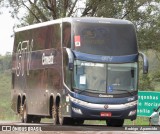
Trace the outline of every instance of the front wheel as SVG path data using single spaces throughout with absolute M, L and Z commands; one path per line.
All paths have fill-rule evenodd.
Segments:
M 67 118 L 63 117 L 62 112 L 62 106 L 60 102 L 58 109 L 58 116 L 59 124 L 61 125 L 68 124 L 69 119 L 67 122 Z

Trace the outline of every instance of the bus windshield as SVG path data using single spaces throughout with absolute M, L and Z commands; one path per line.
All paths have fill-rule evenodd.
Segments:
M 77 51 L 90 54 L 102 55 L 115 56 L 125 55 L 129 55 L 133 54 L 138 53 L 137 48 L 137 43 L 136 36 L 134 28 L 134 26 L 130 24 L 121 24 L 93 23 L 76 22 L 75 21 L 73 30 L 74 32 L 74 38 L 73 36 L 74 42 L 74 49 Z
M 84 91 L 96 93 L 116 94 L 120 94 L 128 92 L 132 92 L 137 90 L 137 63 L 133 63 L 115 64 L 97 63 L 84 61 L 76 60 L 74 63 L 74 88 L 75 88 L 81 91 Z

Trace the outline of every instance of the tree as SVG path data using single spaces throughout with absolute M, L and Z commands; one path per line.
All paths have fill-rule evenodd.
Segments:
M 28 25 L 42 22 L 52 20 L 63 17 L 89 16 L 93 16 L 113 18 L 125 19 L 129 20 L 133 22 L 137 30 L 138 40 L 140 49 L 156 49 L 154 50 L 160 49 L 160 28 L 159 30 L 160 24 L 160 0 L 85 0 L 32 0 L 5 0 L 9 2 L 10 7 L 12 7 L 12 11 L 11 12 L 12 16 L 17 18 L 21 21 L 21 25 Z M 26 11 L 25 15 L 20 17 L 18 16 L 22 9 Z
M 65 17 L 75 16 L 77 10 L 77 6 L 76 5 L 78 2 L 78 0 L 9 0 L 9 4 L 14 10 L 11 11 L 13 17 L 20 19 L 18 16 L 19 11 L 23 8 L 24 9 L 26 9 L 27 13 L 24 17 L 24 19 L 21 18 L 21 21 L 26 25 L 30 24 L 43 22 L 56 19 L 58 18 Z
M 86 8 L 85 8 L 83 13 L 82 16 L 87 16 L 85 15 L 92 16 L 104 17 L 113 18 L 126 19 L 132 21 L 134 24 L 137 30 L 138 37 L 139 47 L 141 50 L 148 49 L 153 49 L 157 50 L 158 48 L 160 51 L 160 38 L 158 38 L 160 35 L 160 0 L 88 0 L 88 2 L 86 4 Z
M 0 56 L 0 72 L 4 72 L 4 71 L 12 69 L 11 68 L 11 57 L 12 57 L 10 53 L 7 52 L 6 55 L 2 56 Z

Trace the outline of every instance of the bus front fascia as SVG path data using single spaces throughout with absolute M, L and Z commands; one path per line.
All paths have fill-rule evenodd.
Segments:
M 93 113 L 93 109 L 98 109 L 94 112 L 97 112 L 97 117 L 99 117 L 98 113 L 99 113 L 102 111 L 107 111 L 105 112 L 112 111 L 114 116 L 115 113 L 115 115 L 119 113 L 125 113 L 124 115 L 119 117 L 120 118 L 129 119 L 133 120 L 136 118 L 137 100 L 137 95 L 135 96 L 130 96 L 123 98 L 111 98 L 103 97 L 97 98 L 89 96 L 85 97 L 85 99 L 84 100 L 84 95 L 78 94 L 74 92 L 70 92 L 69 95 L 70 100 L 72 104 L 72 108 L 75 112 L 73 115 L 76 117 L 81 117 L 86 116 L 83 118 L 88 117 L 89 117 L 89 115 L 83 115 L 81 114 L 86 112 L 84 111 L 89 111 L 90 114 L 90 118 L 92 118 Z M 75 51 L 70 49 L 71 48 L 65 48 L 68 56 L 68 69 L 71 71 L 73 71 L 74 67 L 74 59 L 77 58 L 75 59 L 90 61 L 95 62 L 112 63 L 121 63 L 138 62 L 138 58 L 141 57 L 142 57 L 143 61 L 143 72 L 145 75 L 148 71 L 148 60 L 145 54 L 141 53 L 141 52 L 136 54 L 124 56 L 104 56 L 92 55 Z M 112 104 L 111 101 L 113 101 L 113 100 L 118 102 L 123 101 L 121 104 Z M 107 102 L 107 106 L 110 108 L 104 109 L 104 107 L 106 103 L 101 103 L 103 102 Z M 98 101 L 102 100 L 101 101 L 100 103 L 92 101 L 97 99 Z

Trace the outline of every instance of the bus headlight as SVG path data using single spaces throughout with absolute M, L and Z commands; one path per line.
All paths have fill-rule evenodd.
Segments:
M 82 115 L 82 113 L 81 109 L 76 108 L 72 107 L 72 109 L 74 112 Z
M 137 101 L 133 101 L 133 102 L 126 103 L 125 106 L 130 107 L 137 105 Z
M 130 114 L 129 112 L 128 116 L 132 116 L 136 114 L 137 110 L 132 110 L 134 111 L 130 111 Z

